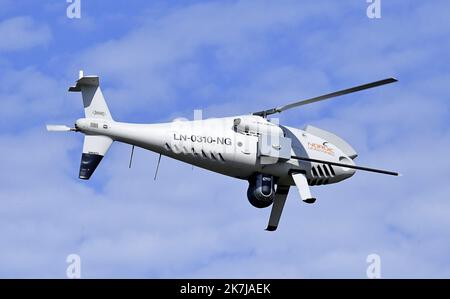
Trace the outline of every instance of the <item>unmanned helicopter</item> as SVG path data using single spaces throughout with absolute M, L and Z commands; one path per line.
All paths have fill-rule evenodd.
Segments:
M 84 76 L 82 70 L 75 85 L 69 88 L 69 92 L 81 92 L 84 106 L 85 117 L 77 120 L 73 128 L 63 125 L 47 125 L 47 131 L 71 131 L 84 133 L 84 141 L 78 178 L 85 180 L 90 178 L 114 141 L 132 145 L 130 167 L 135 146 L 159 153 L 158 168 L 161 155 L 176 159 L 217 173 L 248 181 L 247 197 L 250 203 L 256 208 L 266 208 L 272 205 L 267 231 L 273 231 L 277 229 L 286 199 L 291 186 L 296 186 L 301 198 L 305 203 L 312 204 L 317 200 L 311 195 L 310 186 L 328 185 L 348 179 L 358 170 L 398 176 L 397 172 L 359 166 L 354 161 L 358 155 L 351 145 L 334 133 L 309 125 L 302 129 L 281 125 L 268 117 L 289 109 L 396 82 L 395 78 L 389 78 L 268 109 L 246 115 L 150 124 L 142 124 L 119 122 L 114 120 L 103 96 L 98 76 Z

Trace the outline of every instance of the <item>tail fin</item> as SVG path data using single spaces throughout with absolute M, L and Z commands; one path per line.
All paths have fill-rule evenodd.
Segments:
M 88 180 L 91 176 L 99 164 L 111 145 L 113 141 L 112 139 L 106 136 L 98 135 L 86 135 L 84 138 L 83 152 L 82 154 L 79 173 L 79 178 L 82 179 Z
M 82 71 L 80 71 L 80 77 L 78 81 L 77 79 L 76 85 L 69 88 L 69 92 L 81 92 L 82 94 L 83 101 L 85 113 L 85 118 L 93 118 L 112 119 L 110 112 L 102 93 L 101 89 L 99 85 L 99 76 L 84 76 Z
M 80 71 L 79 81 L 77 80 L 76 85 L 69 88 L 69 92 L 81 92 L 83 100 L 85 115 L 86 118 L 112 119 L 109 109 L 106 103 L 99 85 L 99 76 L 84 76 L 82 71 Z M 89 179 L 99 164 L 111 145 L 113 141 L 110 137 L 99 135 L 86 135 L 84 138 L 84 142 L 79 173 L 79 178 L 87 180 Z

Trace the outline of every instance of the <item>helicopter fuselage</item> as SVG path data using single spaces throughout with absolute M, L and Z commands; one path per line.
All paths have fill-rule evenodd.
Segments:
M 139 124 L 116 122 L 111 119 L 85 118 L 77 120 L 76 129 L 87 135 L 104 136 L 108 137 L 115 141 L 131 144 L 214 172 L 241 179 L 247 179 L 256 173 L 272 175 L 284 184 L 295 185 L 290 175 L 293 171 L 305 174 L 309 185 L 319 185 L 335 183 L 351 177 L 354 173 L 354 169 L 326 164 L 295 160 L 292 156 L 305 156 L 309 158 L 354 165 L 353 160 L 349 157 L 338 147 L 327 140 L 303 130 L 276 124 L 260 116 L 250 115 L 239 116 L 188 121 L 177 121 L 168 123 L 152 124 Z

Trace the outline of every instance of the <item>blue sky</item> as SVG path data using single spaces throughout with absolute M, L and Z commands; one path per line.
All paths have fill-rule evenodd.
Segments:
M 212 277 L 366 278 L 367 255 L 375 253 L 381 256 L 382 278 L 450 277 L 450 212 L 449 105 L 450 4 L 446 1 L 382 1 L 382 19 L 367 19 L 365 0 L 337 1 L 130 1 L 82 0 L 81 19 L 67 19 L 66 14 L 67 1 L 24 1 L 0 0 L 0 161 L 3 168 L 0 177 L 0 277 L 65 277 L 67 254 L 80 254 L 82 277 L 143 277 L 147 278 Z M 310 124 L 332 131 L 348 140 L 360 154 L 356 163 L 400 171 L 404 176 L 397 178 L 361 172 L 343 183 L 311 189 L 318 201 L 313 205 L 303 205 L 295 189 L 290 193 L 279 229 L 275 234 L 264 231 L 270 210 L 252 208 L 246 198 L 247 183 L 212 173 L 166 158 L 162 159 L 158 181 L 152 181 L 158 155 L 140 149 L 136 150 L 133 168 L 128 170 L 129 146 L 115 143 L 90 181 L 77 180 L 83 136 L 76 134 L 50 134 L 45 131 L 45 123 L 71 124 L 83 114 L 80 94 L 67 94 L 67 89 L 77 78 L 79 69 L 100 76 L 105 96 L 115 120 L 134 122 L 163 122 L 179 117 L 193 118 L 193 109 L 203 109 L 205 117 L 227 116 L 261 110 L 291 101 L 391 76 L 401 80 L 396 84 L 289 111 L 280 116 L 281 123 L 300 128 Z

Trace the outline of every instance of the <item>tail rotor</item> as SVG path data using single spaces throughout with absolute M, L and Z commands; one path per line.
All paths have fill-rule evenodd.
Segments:
M 59 132 L 78 131 L 78 129 L 76 127 L 74 128 L 69 127 L 65 125 L 46 125 L 46 127 L 47 131 L 52 132 Z

